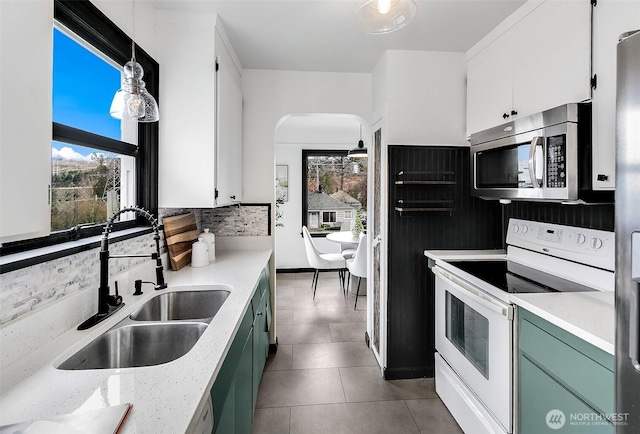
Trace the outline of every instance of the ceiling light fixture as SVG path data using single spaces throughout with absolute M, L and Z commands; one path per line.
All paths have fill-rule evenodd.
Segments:
M 415 0 L 364 0 L 360 5 L 356 11 L 355 16 L 356 23 L 364 32 L 372 34 L 383 34 L 396 31 L 406 26 L 415 18 L 417 7 Z
M 368 155 L 367 149 L 364 145 L 364 143 L 362 139 L 362 124 L 360 124 L 360 139 L 358 142 L 357 147 L 354 148 L 348 151 L 348 157 L 361 158 L 366 158 Z
M 124 65 L 121 84 L 121 88 L 115 93 L 110 109 L 110 115 L 115 118 L 125 120 L 135 120 L 139 122 L 155 122 L 159 120 L 159 112 L 157 103 L 155 99 L 146 89 L 145 82 L 142 80 L 144 73 L 142 66 L 136 62 L 135 55 L 135 0 L 133 0 L 132 5 L 133 28 L 132 47 L 132 58 Z

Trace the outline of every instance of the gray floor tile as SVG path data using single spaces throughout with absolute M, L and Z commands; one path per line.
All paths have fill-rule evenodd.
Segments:
M 254 419 L 252 427 L 252 434 L 289 434 L 290 430 L 290 407 L 279 407 L 277 408 L 257 408 L 254 412 Z
M 329 324 L 330 333 L 331 333 L 332 342 L 366 342 L 364 337 L 366 329 L 366 322 L 360 322 L 358 323 L 345 323 Z
M 294 346 L 293 351 L 293 369 L 330 368 L 358 366 L 370 366 L 377 365 L 375 357 L 371 351 L 364 343 L 350 342 L 341 342 L 339 343 L 299 344 Z
M 301 434 L 394 434 L 415 433 L 419 432 L 403 400 L 386 402 L 351 403 L 341 404 L 300 406 L 291 408 L 291 434 Z
M 276 275 L 276 280 L 277 282 L 283 280 L 295 280 L 297 277 L 299 273 L 285 273 L 277 272 Z
M 276 288 L 277 288 L 275 292 L 276 298 L 278 300 L 281 298 L 293 297 L 295 289 L 294 287 L 277 285 Z
M 293 324 L 293 319 L 294 311 L 292 310 L 284 310 L 276 309 L 276 316 L 277 320 L 276 321 L 277 327 L 281 326 L 282 325 L 289 325 Z M 277 302 L 276 300 L 276 304 L 277 306 Z
M 300 273 L 295 273 L 296 279 L 299 280 L 308 281 L 310 285 L 311 280 L 312 282 L 313 274 L 315 273 L 311 272 L 304 272 Z
M 267 359 L 265 366 L 265 370 L 288 370 L 292 369 L 292 345 L 283 344 L 279 344 L 278 349 L 276 353 L 271 353 Z
M 359 312 L 352 309 L 344 308 L 346 309 L 317 309 L 313 310 L 309 309 L 305 310 L 293 310 L 293 324 L 312 324 L 351 323 L 358 322 L 362 322 L 362 318 Z
M 344 402 L 344 395 L 338 369 L 308 369 L 298 370 L 294 369 L 282 371 L 265 371 L 261 380 L 256 407 L 258 408 L 316 404 Z
M 278 339 L 281 344 L 294 344 L 317 343 L 332 342 L 332 336 L 328 324 L 296 324 L 294 325 L 282 325 L 278 327 Z
M 435 398 L 436 396 L 433 379 L 420 378 L 416 379 L 385 381 L 381 373 L 380 368 L 377 366 L 365 367 L 340 368 L 342 382 L 347 402 L 378 401 L 429 398 Z
M 367 318 L 367 313 L 366 309 L 364 310 L 357 309 L 361 317 L 362 321 L 364 321 L 366 324 Z
M 318 297 L 317 296 L 315 300 L 310 297 L 281 297 L 277 299 L 276 310 L 293 310 L 316 309 L 324 309 L 325 306 L 322 298 Z
M 440 399 L 436 397 L 437 398 L 431 399 L 409 400 L 405 401 L 421 433 L 427 434 L 463 434 L 463 432 Z
M 353 310 L 355 302 L 355 297 L 350 295 L 349 297 L 344 297 L 341 292 L 337 294 L 321 297 L 323 298 L 325 307 L 329 309 L 340 308 Z M 360 304 L 367 299 L 365 299 L 360 297 L 358 304 Z M 316 300 L 318 297 L 316 295 Z

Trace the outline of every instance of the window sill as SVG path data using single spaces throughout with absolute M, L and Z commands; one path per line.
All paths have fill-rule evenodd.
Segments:
M 60 258 L 99 247 L 102 239 L 102 235 L 95 236 L 31 250 L 23 252 L 10 254 L 0 257 L 0 274 L 6 273 Z M 110 243 L 117 242 L 148 234 L 154 232 L 150 226 L 137 227 L 121 230 L 111 234 L 109 239 Z

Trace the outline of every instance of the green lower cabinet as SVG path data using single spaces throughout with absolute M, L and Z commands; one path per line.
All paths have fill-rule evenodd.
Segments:
M 570 333 L 519 307 L 518 312 L 518 417 L 520 434 L 562 433 L 591 434 L 604 434 L 613 433 L 613 425 L 607 418 L 614 412 L 614 357 Z
M 269 332 L 272 318 L 268 269 L 264 270 L 255 289 L 250 305 L 247 310 L 211 390 L 214 415 L 214 434 L 250 434 L 252 425 L 253 411 L 257 398 L 258 389 L 268 354 L 269 344 Z

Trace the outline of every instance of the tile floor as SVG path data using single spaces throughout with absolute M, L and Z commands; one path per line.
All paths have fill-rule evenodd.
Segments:
M 278 351 L 268 359 L 259 390 L 252 433 L 257 434 L 305 433 L 349 434 L 362 433 L 400 434 L 405 433 L 456 434 L 462 432 L 436 394 L 433 379 L 421 379 L 386 381 L 382 377 L 375 357 L 364 341 L 366 326 L 366 298 L 361 296 L 358 301 L 358 309 L 354 310 L 354 295 L 344 298 L 338 284 L 337 273 L 321 273 L 315 300 L 312 300 L 311 273 L 278 273 L 277 279 L 276 303 Z

